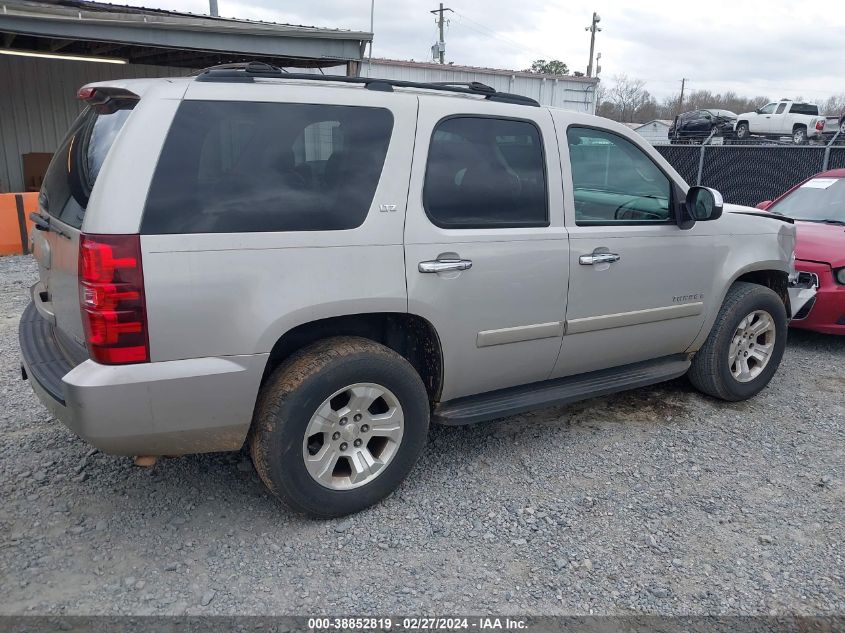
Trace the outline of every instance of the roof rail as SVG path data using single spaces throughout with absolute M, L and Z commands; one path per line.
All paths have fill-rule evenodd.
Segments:
M 335 75 L 323 75 L 289 72 L 284 69 L 262 62 L 253 61 L 248 63 L 226 64 L 205 69 L 196 74 L 195 81 L 206 82 L 252 82 L 257 78 L 275 78 L 344 83 L 363 84 L 366 89 L 375 91 L 392 92 L 394 88 L 411 88 L 480 96 L 492 101 L 517 104 L 537 107 L 541 105 L 534 99 L 521 95 L 499 92 L 487 85 L 479 82 L 420 82 L 364 77 L 354 77 Z

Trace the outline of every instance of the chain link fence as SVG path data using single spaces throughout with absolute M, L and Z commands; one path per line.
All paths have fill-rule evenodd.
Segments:
M 789 145 L 772 143 L 711 145 L 706 142 L 700 145 L 655 145 L 655 149 L 668 161 L 689 184 L 698 184 L 718 189 L 727 202 L 752 206 L 764 200 L 772 200 L 798 183 L 815 174 L 828 169 L 845 168 L 845 146 L 837 142 L 838 133 L 828 145 Z

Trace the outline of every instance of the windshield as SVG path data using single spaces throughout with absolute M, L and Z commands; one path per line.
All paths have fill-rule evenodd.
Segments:
M 845 222 L 845 179 L 835 178 L 813 178 L 800 186 L 770 208 L 769 211 L 799 220 L 814 221 L 819 222 L 830 221 Z

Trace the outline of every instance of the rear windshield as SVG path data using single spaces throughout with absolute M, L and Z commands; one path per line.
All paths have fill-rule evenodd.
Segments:
M 313 104 L 187 101 L 179 107 L 155 171 L 142 222 L 143 234 L 341 230 L 360 227 L 370 209 L 388 148 L 394 117 L 387 109 Z
M 81 228 L 87 203 L 101 168 L 117 135 L 131 113 L 131 109 L 122 109 L 110 114 L 99 114 L 88 108 L 76 119 L 54 155 L 46 172 L 39 203 L 50 215 L 77 229 Z

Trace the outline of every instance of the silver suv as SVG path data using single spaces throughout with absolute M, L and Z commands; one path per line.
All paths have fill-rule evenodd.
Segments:
M 107 82 L 87 85 L 78 94 L 88 104 L 55 154 L 40 195 L 33 244 L 41 275 L 19 326 L 24 373 L 43 403 L 75 433 L 107 453 L 151 456 L 239 450 L 248 442 L 255 467 L 268 488 L 296 510 L 326 517 L 351 513 L 383 499 L 408 475 L 425 445 L 429 423 L 468 424 L 646 385 L 688 374 L 693 385 L 710 396 L 734 401 L 752 397 L 771 380 L 786 346 L 795 229 L 786 219 L 726 204 L 714 190 L 688 186 L 656 151 L 624 126 L 592 116 L 538 106 L 537 102 L 478 84 L 447 85 L 291 74 L 254 62 L 240 68 L 212 68 L 190 78 Z

